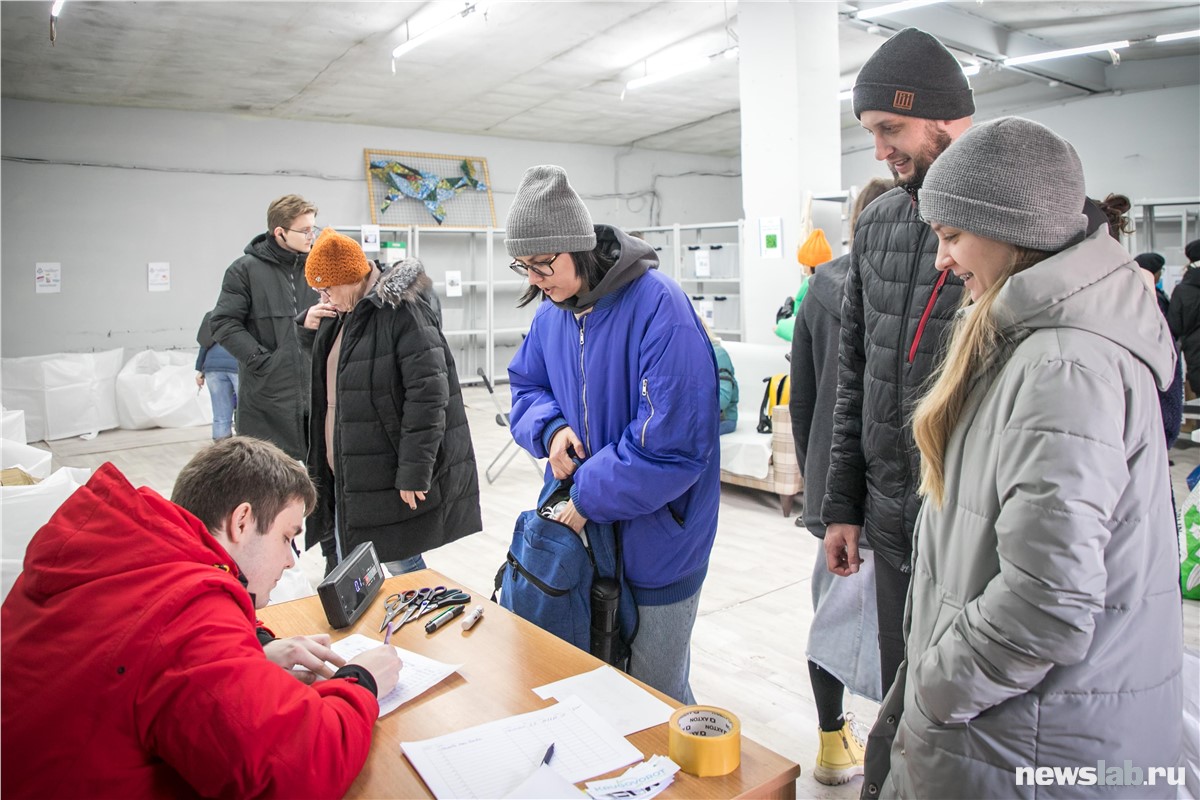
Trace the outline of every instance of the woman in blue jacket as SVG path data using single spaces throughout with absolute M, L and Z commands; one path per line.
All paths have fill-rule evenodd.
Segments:
M 716 361 L 702 325 L 681 288 L 659 272 L 652 247 L 614 227 L 595 224 L 559 166 L 536 166 L 526 171 L 507 220 L 505 243 L 515 271 L 530 280 L 521 304 L 542 298 L 528 334 L 509 367 L 512 396 L 511 429 L 517 442 L 536 456 L 549 459 L 549 471 L 559 480 L 573 474 L 570 505 L 559 519 L 579 531 L 588 520 L 615 525 L 621 540 L 625 575 L 638 605 L 640 624 L 632 649 L 630 674 L 684 703 L 694 701 L 688 682 L 690 637 L 716 531 L 719 502 L 718 385 Z

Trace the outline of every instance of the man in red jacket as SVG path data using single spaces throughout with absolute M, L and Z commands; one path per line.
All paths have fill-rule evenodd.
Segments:
M 234 436 L 200 451 L 181 471 L 170 503 L 147 487 L 136 491 L 111 463 L 68 499 L 29 544 L 22 573 L 0 610 L 1 794 L 5 797 L 322 797 L 343 795 L 364 765 L 378 713 L 377 697 L 395 687 L 401 665 L 393 647 L 374 648 L 345 665 L 328 647 L 327 636 L 276 640 L 256 624 L 255 607 L 263 607 L 282 572 L 294 563 L 292 545 L 316 499 L 305 469 L 272 444 Z M 308 685 L 316 673 L 330 674 L 325 661 L 342 666 L 327 680 Z

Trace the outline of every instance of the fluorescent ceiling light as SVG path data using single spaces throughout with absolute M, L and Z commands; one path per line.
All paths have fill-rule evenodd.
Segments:
M 435 4 L 427 14 L 419 14 L 405 26 L 410 32 L 409 38 L 392 51 L 392 59 L 398 58 L 414 50 L 420 46 L 453 31 L 463 24 L 472 12 L 485 12 L 490 1 L 478 0 L 472 3 L 459 0 Z
M 1036 54 L 1005 58 L 1003 62 L 1004 66 L 1013 66 L 1096 52 L 1113 51 L 1129 47 L 1130 43 L 1128 40 L 1122 40 L 1087 46 L 1052 51 Z
M 850 100 L 853 96 L 853 89 L 839 92 L 838 97 L 839 101 L 843 101 Z
M 1156 37 L 1155 42 L 1159 43 L 1175 41 L 1191 38 L 1200 38 L 1200 29 L 1196 30 L 1160 35 Z
M 51 10 L 51 17 L 56 19 L 59 15 L 64 5 L 66 0 L 55 0 Z
M 964 75 L 969 77 L 978 75 L 981 70 L 981 64 L 976 63 L 972 65 L 962 65 L 962 70 Z
M 628 81 L 622 93 L 622 98 L 625 92 L 635 90 L 676 77 L 680 75 L 700 69 L 719 59 L 736 60 L 738 56 L 738 49 L 736 45 L 709 56 L 697 56 L 684 59 L 671 63 L 656 71 Z
M 878 17 L 887 16 L 917 8 L 941 2 L 944 0 L 905 0 L 901 2 L 892 3 L 868 9 L 860 9 L 856 14 L 857 19 L 870 19 Z

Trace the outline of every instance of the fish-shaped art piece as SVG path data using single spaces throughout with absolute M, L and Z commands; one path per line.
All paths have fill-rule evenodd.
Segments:
M 445 220 L 446 212 L 443 204 L 465 190 L 487 191 L 487 185 L 476 176 L 473 166 L 465 159 L 460 164 L 461 177 L 455 178 L 443 178 L 435 174 L 414 169 L 398 161 L 378 159 L 370 161 L 370 172 L 373 177 L 386 184 L 389 189 L 380 208 L 380 213 L 385 212 L 392 203 L 405 196 L 422 202 L 439 225 Z

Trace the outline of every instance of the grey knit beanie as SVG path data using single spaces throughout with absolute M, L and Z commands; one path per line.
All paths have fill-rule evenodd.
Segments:
M 1010 244 L 1051 252 L 1058 252 L 1084 239 L 1088 220 L 1082 210 L 1085 202 L 1085 183 L 1081 163 L 1072 145 L 1039 123 L 1017 117 L 1004 117 L 970 128 L 932 163 L 918 196 L 920 213 L 923 219 Z
M 860 70 L 853 91 L 853 111 L 858 119 L 864 111 L 874 110 L 933 120 L 953 120 L 971 116 L 975 110 L 972 91 L 960 64 L 938 39 L 916 28 L 907 28 L 895 34 L 876 51 Z
M 507 218 L 505 246 L 510 256 L 521 257 L 560 252 L 584 252 L 594 250 L 597 241 L 591 217 L 585 205 L 569 183 L 565 172 L 560 166 L 542 165 L 529 168 L 524 175 Z

